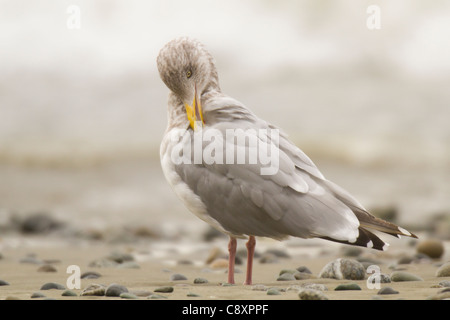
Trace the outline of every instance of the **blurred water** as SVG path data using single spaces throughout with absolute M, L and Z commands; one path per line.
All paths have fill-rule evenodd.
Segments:
M 205 1 L 162 1 L 88 0 L 52 1 L 0 0 L 0 163 L 16 166 L 42 165 L 46 168 L 72 166 L 80 167 L 116 160 L 153 159 L 153 165 L 157 166 L 159 144 L 166 124 L 166 102 L 168 91 L 158 77 L 155 62 L 159 49 L 174 37 L 188 35 L 203 41 L 216 58 L 223 90 L 243 102 L 257 114 L 282 128 L 316 161 L 324 159 L 374 171 L 387 167 L 390 173 L 403 170 L 397 186 L 398 192 L 407 196 L 402 203 L 409 204 L 423 193 L 415 187 L 425 180 L 425 188 L 436 188 L 436 192 L 427 195 L 435 210 L 448 207 L 444 190 L 450 190 L 450 91 L 450 3 L 446 1 L 323 1 Z M 366 7 L 377 4 L 381 11 L 381 30 L 368 30 Z M 66 24 L 71 15 L 66 10 L 72 4 L 80 9 L 80 29 L 69 29 Z M 331 169 L 329 173 L 356 188 L 365 187 Z M 378 195 L 382 197 L 390 193 L 388 188 Z M 415 183 L 405 183 L 409 176 Z M 8 189 L 3 178 L 3 190 Z M 374 182 L 378 187 L 384 180 Z M 9 194 L 4 191 L 2 201 Z

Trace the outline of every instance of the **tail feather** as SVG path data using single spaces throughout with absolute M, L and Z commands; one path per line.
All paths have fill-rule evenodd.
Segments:
M 338 240 L 328 237 L 319 237 L 326 240 L 327 240 L 341 243 L 350 245 L 359 246 L 385 251 L 389 245 L 389 244 L 380 239 L 380 238 L 371 232 L 361 227 L 359 227 L 359 235 L 356 240 L 357 241 L 353 242 Z

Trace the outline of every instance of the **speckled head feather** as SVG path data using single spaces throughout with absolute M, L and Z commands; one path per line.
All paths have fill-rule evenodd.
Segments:
M 181 101 L 186 102 L 192 101 L 192 96 L 195 84 L 200 95 L 212 90 L 216 91 L 220 91 L 218 76 L 213 57 L 199 41 L 185 37 L 172 40 L 161 49 L 157 59 L 157 64 L 160 76 L 163 81 L 167 86 Z

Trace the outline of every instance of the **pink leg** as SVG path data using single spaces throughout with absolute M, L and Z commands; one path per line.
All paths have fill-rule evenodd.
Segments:
M 255 237 L 253 236 L 249 236 L 249 240 L 246 244 L 247 250 L 247 264 L 246 279 L 244 283 L 244 285 L 251 285 L 252 283 L 252 274 L 253 260 L 256 243 Z
M 237 239 L 230 236 L 230 238 L 228 246 L 229 254 L 228 273 L 228 283 L 233 284 L 235 283 L 234 276 L 234 270 L 236 253 L 237 243 Z

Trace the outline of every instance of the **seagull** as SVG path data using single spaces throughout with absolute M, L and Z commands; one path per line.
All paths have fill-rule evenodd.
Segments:
M 215 60 L 202 43 L 195 39 L 181 37 L 168 42 L 160 51 L 157 58 L 157 66 L 161 79 L 170 91 L 168 101 L 168 123 L 160 148 L 161 166 L 166 179 L 175 193 L 190 211 L 215 228 L 229 236 L 228 249 L 229 254 L 228 273 L 228 283 L 235 284 L 234 273 L 237 239 L 247 239 L 247 263 L 245 285 L 252 284 L 253 259 L 257 237 L 266 237 L 281 240 L 289 237 L 318 238 L 345 244 L 366 247 L 378 250 L 386 250 L 388 245 L 370 230 L 375 230 L 400 238 L 401 235 L 417 238 L 417 236 L 403 228 L 372 215 L 348 192 L 336 184 L 326 179 L 309 157 L 291 141 L 285 133 L 275 126 L 261 119 L 240 102 L 221 92 Z M 258 147 L 262 150 L 270 150 L 271 156 L 276 155 L 274 170 L 263 171 L 268 165 L 262 161 L 250 162 L 250 154 Z M 236 161 L 238 152 L 246 152 L 244 161 Z M 237 134 L 229 138 L 230 133 L 244 133 L 247 139 L 239 139 Z M 204 137 L 209 132 L 213 132 L 208 139 Z

